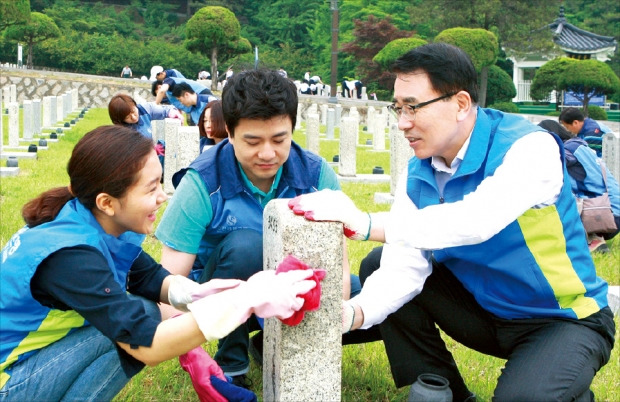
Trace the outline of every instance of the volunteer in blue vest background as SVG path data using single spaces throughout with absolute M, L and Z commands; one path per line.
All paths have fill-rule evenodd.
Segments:
M 210 101 L 217 100 L 217 98 L 210 94 L 199 94 L 187 83 L 177 83 L 172 90 L 172 95 L 176 100 L 183 105 L 185 111 L 190 116 L 191 120 L 194 125 L 198 124 L 200 116 L 206 106 Z
M 151 70 L 153 71 L 151 72 L 155 74 L 155 79 L 158 80 L 162 81 L 166 78 L 176 77 L 177 78 L 186 78 L 179 70 L 173 69 L 164 69 L 160 67 L 155 70 Z
M 589 117 L 585 117 L 583 113 L 580 109 L 573 107 L 569 107 L 564 109 L 563 109 L 559 117 L 559 122 L 570 132 L 574 134 L 579 138 L 584 139 L 591 148 L 595 150 L 598 157 L 601 157 L 602 153 L 602 138 L 605 132 L 597 122 Z
M 398 124 L 415 153 L 400 179 L 390 213 L 367 214 L 359 210 L 343 192 L 323 191 L 301 196 L 290 203 L 295 212 L 317 220 L 340 220 L 353 239 L 383 241 L 383 248 L 372 251 L 359 273 L 366 276 L 361 294 L 343 303 L 343 332 L 378 325 L 397 387 L 413 384 L 421 373 L 431 373 L 448 378 L 454 401 L 475 400 L 475 396 L 467 386 L 441 336 L 440 329 L 457 342 L 482 353 L 507 360 L 494 390 L 494 400 L 538 401 L 547 400 L 594 400 L 589 388 L 596 372 L 608 362 L 614 342 L 615 323 L 607 301 L 608 284 L 597 276 L 568 177 L 565 173 L 562 141 L 519 116 L 478 107 L 477 72 L 465 51 L 442 42 L 417 47 L 400 57 L 392 67 L 396 75 L 393 104 L 388 107 L 398 119 Z
M 21 211 L 27 225 L 12 236 L 1 252 L 0 293 L 0 399 L 14 401 L 111 400 L 145 364 L 154 365 L 185 353 L 209 340 L 221 338 L 253 314 L 261 316 L 289 317 L 303 305 L 303 299 L 297 297 L 315 286 L 314 280 L 304 280 L 312 275 L 313 270 L 295 271 L 275 275 L 275 271 L 261 271 L 246 282 L 237 280 L 216 280 L 200 285 L 182 276 L 172 275 L 140 248 L 145 235 L 152 232 L 157 211 L 167 198 L 160 185 L 162 170 L 150 140 L 130 128 L 112 125 L 100 127 L 88 133 L 76 144 L 67 168 L 71 185 L 49 190 L 27 203 Z M 187 313 L 162 322 L 157 302 L 168 303 Z M 233 386 L 224 381 L 222 387 Z
M 196 81 L 178 77 L 169 77 L 164 79 L 160 85 L 157 83 L 160 81 L 156 81 L 153 88 L 159 85 L 155 97 L 155 103 L 160 104 L 165 99 L 167 99 L 169 103 L 173 105 L 179 109 L 189 113 L 190 109 L 182 104 L 173 94 L 176 84 L 184 83 L 190 86 L 194 92 L 200 95 L 208 95 L 213 96 L 211 90 L 201 83 Z
M 608 168 L 605 166 L 606 177 L 603 179 L 600 163 L 601 159 L 597 157 L 595 151 L 590 148 L 585 140 L 576 136 L 554 120 L 544 120 L 538 124 L 549 131 L 557 134 L 564 142 L 564 149 L 567 169 L 570 177 L 572 191 L 575 196 L 581 198 L 587 198 L 598 197 L 607 191 L 610 201 L 612 210 L 616 223 L 616 227 L 620 228 L 620 186 Z M 619 232 L 605 234 L 587 233 L 590 252 L 608 252 L 609 248 L 605 241 L 611 239 Z
M 155 234 L 163 244 L 162 264 L 176 274 L 187 275 L 202 282 L 215 278 L 229 278 L 244 279 L 263 269 L 263 209 L 269 201 L 276 198 L 286 198 L 327 188 L 340 189 L 335 172 L 323 158 L 303 149 L 292 140 L 297 114 L 298 98 L 295 83 L 273 70 L 252 70 L 234 74 L 223 89 L 222 102 L 224 117 L 229 137 L 201 154 L 190 166 L 169 203 Z M 248 349 L 250 332 L 261 329 L 259 323 L 252 319 L 219 342 L 219 348 L 214 358 L 226 374 L 233 377 L 233 383 L 250 387 L 246 375 L 249 365 Z M 345 252 L 343 275 L 344 281 L 343 297 L 348 298 L 352 288 L 359 290 L 359 283 L 356 276 L 351 280 Z M 259 352 L 252 354 L 260 365 L 262 357 L 262 331 L 252 337 L 252 346 Z
M 151 94 L 156 98 L 159 91 L 159 90 L 163 84 L 163 82 L 158 80 L 156 80 L 151 82 Z M 163 97 L 162 97 L 159 103 L 159 104 L 164 105 L 169 105 L 170 103 L 169 99 L 165 96 Z
M 183 115 L 176 107 L 169 105 L 158 105 L 152 102 L 148 102 L 137 104 L 133 98 L 126 94 L 117 94 L 112 97 L 108 105 L 108 110 L 110 118 L 113 124 L 125 126 L 136 130 L 146 137 L 152 140 L 152 135 L 151 120 L 162 120 L 166 118 L 178 119 L 183 122 Z

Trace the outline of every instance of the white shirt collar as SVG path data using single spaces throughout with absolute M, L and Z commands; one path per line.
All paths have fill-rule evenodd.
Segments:
M 470 142 L 471 132 L 458 152 L 452 163 L 450 167 L 446 165 L 444 158 L 436 156 L 432 156 L 431 165 L 436 171 L 448 173 L 451 175 L 455 173 L 464 157 L 468 148 Z

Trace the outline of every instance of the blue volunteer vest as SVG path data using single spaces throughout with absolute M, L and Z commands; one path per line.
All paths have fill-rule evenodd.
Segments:
M 151 121 L 151 117 L 144 107 L 141 105 L 136 105 L 139 112 L 139 116 L 137 124 L 133 124 L 127 125 L 140 133 L 147 138 L 152 139 Z
M 30 291 L 30 282 L 39 264 L 51 254 L 63 248 L 85 245 L 93 247 L 100 251 L 107 261 L 117 283 L 125 288 L 129 269 L 142 250 L 141 246 L 144 236 L 131 232 L 127 232 L 118 238 L 105 233 L 90 211 L 85 208 L 76 198 L 66 203 L 54 220 L 32 228 L 25 227 L 14 234 L 1 253 L 0 281 L 3 285 L 0 298 L 0 390 L 10 378 L 11 364 L 25 359 L 46 346 L 63 338 L 74 329 L 89 325 L 82 317 L 73 310 L 63 311 L 46 307 L 34 299 Z M 78 275 L 80 267 L 75 267 Z
M 490 239 L 479 244 L 446 248 L 434 251 L 433 256 L 453 273 L 483 308 L 501 318 L 514 319 L 545 317 L 584 318 L 607 306 L 607 283 L 596 275 L 595 268 L 586 243 L 586 238 L 571 190 L 568 174 L 564 168 L 564 183 L 558 199 L 555 204 L 539 209 L 531 208 Z M 479 108 L 477 120 L 466 155 L 452 178 L 445 184 L 443 202 L 456 202 L 472 191 L 487 177 L 491 176 L 501 164 L 506 153 L 519 138 L 540 128 L 517 116 L 502 113 L 496 110 Z M 407 193 L 418 208 L 439 204 L 440 197 L 429 158 L 424 160 L 413 158 L 409 161 Z M 554 135 L 560 149 L 558 156 L 563 159 L 563 147 L 561 141 Z
M 202 154 L 189 166 L 198 172 L 205 184 L 209 194 L 213 213 L 213 217 L 202 239 L 198 254 L 202 264 L 206 262 L 212 251 L 226 235 L 235 230 L 244 229 L 252 229 L 262 234 L 263 228 L 263 208 L 251 192 L 245 186 L 236 159 L 233 146 L 226 139 Z M 322 158 L 303 149 L 293 142 L 288 159 L 282 166 L 282 174 L 276 190 L 276 198 L 293 198 L 298 195 L 316 191 L 318 187 L 322 164 Z

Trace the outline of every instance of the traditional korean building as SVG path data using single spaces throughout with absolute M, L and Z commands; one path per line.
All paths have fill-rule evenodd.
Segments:
M 553 33 L 553 40 L 558 50 L 554 53 L 546 54 L 532 54 L 521 57 L 514 56 L 509 59 L 514 63 L 513 72 L 513 80 L 517 94 L 513 102 L 533 101 L 529 96 L 530 86 L 536 70 L 548 61 L 560 56 L 565 56 L 578 59 L 595 59 L 603 62 L 609 60 L 615 51 L 617 43 L 613 37 L 598 35 L 579 28 L 567 22 L 564 16 L 564 7 L 560 7 L 560 12 L 558 18 L 547 26 Z M 556 101 L 552 93 L 549 100 Z

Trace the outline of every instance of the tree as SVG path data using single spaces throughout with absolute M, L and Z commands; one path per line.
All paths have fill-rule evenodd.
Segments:
M 488 68 L 496 62 L 499 50 L 497 38 L 492 32 L 482 29 L 453 28 L 442 31 L 435 39 L 436 42 L 443 42 L 451 44 L 460 48 L 467 53 L 472 60 L 476 71 L 480 73 L 480 95 L 479 104 L 484 107 L 486 104 L 486 93 L 488 77 Z
M 5 34 L 8 39 L 18 41 L 22 41 L 26 42 L 28 46 L 27 67 L 31 69 L 33 64 L 33 45 L 47 40 L 53 38 L 60 37 L 60 31 L 52 19 L 44 14 L 37 12 L 32 12 L 30 15 L 30 22 L 25 25 L 14 25 L 8 28 L 7 29 Z
M 546 63 L 537 70 L 530 86 L 530 95 L 532 99 L 539 101 L 547 100 L 547 99 L 552 91 L 556 91 L 556 111 L 561 103 L 561 88 L 559 84 L 559 78 L 562 76 L 568 65 L 577 62 L 577 60 L 566 57 L 558 57 Z
M 389 69 L 392 64 L 401 56 L 411 50 L 417 47 L 428 43 L 427 41 L 416 37 L 409 38 L 402 38 L 391 41 L 378 53 L 373 57 L 373 61 L 378 64 L 384 69 Z
M 391 41 L 398 38 L 403 38 L 411 36 L 412 32 L 400 30 L 391 23 L 391 18 L 388 16 L 380 21 L 371 14 L 366 21 L 359 20 L 354 20 L 355 28 L 353 32 L 354 40 L 350 42 L 343 44 L 342 51 L 349 54 L 352 58 L 356 59 L 358 63 L 355 71 L 357 78 L 366 83 L 370 91 L 378 86 L 388 90 L 393 90 L 393 78 L 391 73 L 387 71 L 383 71 L 379 65 L 373 61 L 373 57 Z
M 412 7 L 410 13 L 411 23 L 422 37 L 433 37 L 443 30 L 454 27 L 473 28 L 481 28 L 495 33 L 500 40 L 502 47 L 510 49 L 512 53 L 526 53 L 536 51 L 547 51 L 553 47 L 552 32 L 545 27 L 558 16 L 559 6 L 557 2 L 544 0 L 419 0 L 416 7 Z
M 188 21 L 186 25 L 186 40 L 185 45 L 189 50 L 201 53 L 211 58 L 211 64 L 212 88 L 214 91 L 217 87 L 217 73 L 218 55 L 222 62 L 238 54 L 249 52 L 252 50 L 251 46 L 248 40 L 240 36 L 240 23 L 232 12 L 224 7 L 216 6 L 207 6 L 197 11 Z
M 583 104 L 583 108 L 586 115 L 589 101 L 592 96 L 610 95 L 620 90 L 620 80 L 609 66 L 603 62 L 592 59 L 587 60 L 578 60 L 568 64 L 558 81 L 559 87 L 564 90 L 572 91 Z
M 0 0 L 0 31 L 2 31 L 6 28 L 13 25 L 24 24 L 28 22 L 30 18 L 30 0 Z

